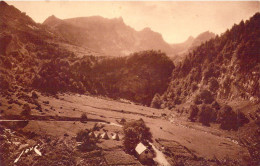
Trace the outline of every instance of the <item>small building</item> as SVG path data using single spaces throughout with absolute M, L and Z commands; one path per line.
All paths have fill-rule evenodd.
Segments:
M 136 147 L 135 150 L 137 154 L 140 161 L 140 162 L 144 163 L 148 162 L 152 160 L 153 162 L 154 155 L 150 149 L 140 142 Z

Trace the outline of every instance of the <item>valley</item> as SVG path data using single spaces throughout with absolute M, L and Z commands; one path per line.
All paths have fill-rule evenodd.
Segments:
M 243 158 L 248 158 L 249 154 L 247 150 L 241 143 L 239 137 L 235 134 L 222 131 L 214 127 L 205 127 L 199 124 L 192 124 L 182 118 L 178 118 L 178 114 L 174 111 L 166 110 L 159 110 L 134 104 L 117 101 L 102 97 L 73 94 L 59 94 L 56 98 L 52 97 L 39 95 L 38 102 L 41 103 L 43 111 L 39 112 L 37 109 L 32 109 L 32 115 L 47 117 L 52 116 L 55 118 L 48 120 L 29 120 L 29 122 L 24 128 L 18 129 L 18 132 L 32 132 L 36 134 L 34 140 L 41 139 L 42 136 L 47 135 L 62 140 L 72 140 L 76 137 L 76 133 L 82 129 L 90 128 L 96 123 L 104 125 L 110 138 L 112 138 L 110 134 L 118 131 L 120 140 L 119 142 L 111 140 L 104 140 L 98 145 L 105 151 L 113 151 L 117 149 L 123 153 L 121 143 L 123 136 L 122 127 L 118 122 L 123 118 L 127 121 L 137 120 L 142 118 L 150 129 L 153 136 L 154 145 L 163 152 L 167 149 L 171 149 L 170 153 L 185 158 L 187 162 L 198 163 L 204 160 L 211 162 L 216 158 L 219 160 L 223 160 L 227 157 L 234 160 L 239 160 Z M 79 118 L 82 113 L 86 113 L 89 120 L 85 123 L 81 123 L 80 120 L 73 119 L 69 121 L 57 120 L 60 117 Z M 18 114 L 22 108 L 16 105 L 12 104 L 13 108 L 0 117 L 2 119 L 9 114 Z M 1 107 L 3 109 L 11 105 L 6 100 L 2 100 Z M 2 124 L 12 127 L 9 123 L 14 123 L 0 120 Z M 169 156 L 165 155 L 169 162 L 173 164 L 175 161 Z M 98 122 L 91 122 L 91 119 L 96 119 Z M 48 104 L 44 104 L 45 100 L 50 102 Z M 130 159 L 130 163 L 135 161 L 134 159 Z M 19 98 L 18 101 L 23 102 Z M 165 114 L 164 117 L 160 115 Z M 175 149 L 177 145 L 179 148 Z M 15 97 L 11 97 L 15 100 Z M 124 163 L 116 163 L 120 164 Z
M 165 42 L 161 34 L 148 27 L 138 31 L 126 24 L 122 17 L 109 19 L 99 16 L 80 17 L 61 19 L 53 15 L 49 17 L 42 23 L 36 23 L 30 16 L 5 2 L 1 0 L 0 5 L 0 165 L 30 165 L 34 166 L 57 165 L 75 165 L 80 166 L 91 165 L 155 165 L 216 166 L 259 165 L 260 143 L 259 135 L 260 131 L 260 39 L 260 12 L 256 13 L 246 20 L 234 25 L 219 35 L 209 31 L 203 32 L 196 37 L 190 36 L 184 43 L 172 44 Z

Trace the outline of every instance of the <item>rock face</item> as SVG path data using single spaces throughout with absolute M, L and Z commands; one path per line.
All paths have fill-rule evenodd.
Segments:
M 144 104 L 149 105 L 155 93 L 163 93 L 167 87 L 169 78 L 174 67 L 172 62 L 162 51 L 144 51 L 127 56 L 118 58 L 88 56 L 78 57 L 74 52 L 69 49 L 73 46 L 67 43 L 66 48 L 61 46 L 68 38 L 70 43 L 76 43 L 80 42 L 90 44 L 95 48 L 110 49 L 116 52 L 120 51 L 111 47 L 111 41 L 113 40 L 124 45 L 124 48 L 129 47 L 133 47 L 137 48 L 132 42 L 137 41 L 135 36 L 132 40 L 131 36 L 139 35 L 138 40 L 144 40 L 140 43 L 146 43 L 147 48 L 152 48 L 158 45 L 156 42 L 163 41 L 161 35 L 153 32 L 148 28 L 140 32 L 136 32 L 131 28 L 125 25 L 122 18 L 109 20 L 101 17 L 79 18 L 75 19 L 61 20 L 53 16 L 47 19 L 43 25 L 35 23 L 27 16 L 18 10 L 3 3 L 1 7 L 7 12 L 2 15 L 1 19 L 6 20 L 5 26 L 1 26 L 1 31 L 3 32 L 0 36 L 1 41 L 5 41 L 5 45 L 1 46 L 1 50 L 0 61 L 5 71 L 0 80 L 5 87 L 11 87 L 11 82 L 24 86 L 28 86 L 50 94 L 54 94 L 58 92 L 64 92 L 87 93 L 102 95 L 114 98 L 123 98 Z M 130 42 L 126 42 L 125 38 L 131 40 Z M 147 41 L 156 41 L 151 44 Z M 143 50 L 144 46 L 137 47 Z M 51 25 L 51 28 L 46 26 L 46 24 Z M 163 44 L 168 47 L 167 42 Z M 13 17 L 9 21 L 8 17 Z
M 146 28 L 141 31 L 136 31 L 132 28 L 126 25 L 121 17 L 113 19 L 107 19 L 99 16 L 85 17 L 75 18 L 62 20 L 55 17 L 55 16 L 51 16 L 45 20 L 43 24 L 47 26 L 52 28 L 55 32 L 60 34 L 67 40 L 82 46 L 87 47 L 92 49 L 103 53 L 110 56 L 127 55 L 134 52 L 139 51 L 151 49 L 158 50 L 162 50 L 169 55 L 174 55 L 174 51 L 169 44 L 164 41 L 160 33 L 153 32 L 150 28 Z
M 175 56 L 171 58 L 173 59 L 175 63 L 182 62 L 180 61 L 184 60 L 186 54 L 188 54 L 188 52 L 193 50 L 197 47 L 204 42 L 205 42 L 215 37 L 215 34 L 211 32 L 207 31 L 200 34 L 196 37 L 195 38 L 191 36 L 184 42 L 183 43 L 175 44 L 171 44 L 171 46 L 174 50 Z

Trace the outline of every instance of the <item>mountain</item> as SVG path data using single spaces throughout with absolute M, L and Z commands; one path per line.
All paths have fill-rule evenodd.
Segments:
M 204 32 L 200 34 L 194 39 L 192 43 L 189 47 L 189 51 L 190 50 L 194 49 L 200 45 L 204 42 L 205 42 L 215 37 L 216 35 L 214 33 L 207 31 L 205 32 Z
M 136 32 L 130 28 L 125 26 L 122 19 L 117 19 L 111 20 L 100 17 L 83 18 L 71 19 L 67 22 L 57 19 L 54 15 L 44 22 L 55 27 L 51 30 L 47 25 L 37 24 L 29 17 L 12 6 L 10 6 L 4 2 L 0 2 L 1 13 L 0 40 L 1 44 L 0 51 L 0 70 L 2 74 L 0 76 L 0 89 L 7 93 L 14 92 L 17 85 L 30 89 L 36 89 L 44 93 L 51 94 L 56 94 L 60 92 L 65 92 L 84 93 L 107 96 L 115 99 L 122 98 L 130 100 L 139 103 L 149 105 L 155 93 L 161 94 L 166 90 L 172 70 L 174 66 L 173 62 L 162 51 L 143 51 L 122 57 L 94 56 L 93 52 L 75 46 L 75 43 L 83 41 L 77 39 L 84 33 L 88 34 L 89 32 L 96 33 L 107 30 L 102 35 L 107 35 L 105 39 L 115 40 L 113 32 L 107 33 L 112 29 L 120 30 L 119 23 L 124 31 L 128 29 L 129 33 Z M 150 29 L 146 29 L 140 32 L 140 36 L 148 38 L 151 40 L 157 39 L 160 35 L 151 31 Z M 101 34 L 93 36 L 92 39 L 97 41 Z M 79 57 L 78 48 L 83 52 Z M 93 28 L 98 24 L 103 28 Z M 57 26 L 60 31 L 54 31 Z M 71 32 L 67 34 L 62 35 L 63 32 Z M 109 41 L 103 39 L 103 44 Z M 69 38 L 75 41 L 66 41 Z M 99 43 L 94 43 L 90 46 L 94 46 Z M 82 32 L 79 31 L 82 27 Z M 151 45 L 156 44 L 151 42 Z M 114 33 L 121 33 L 114 31 Z
M 260 37 L 260 13 L 256 13 L 250 20 L 245 21 L 241 21 L 239 25 L 235 25 L 220 36 L 217 36 L 203 43 L 194 49 L 185 57 L 184 61 L 177 65 L 172 74 L 170 85 L 165 93 L 161 97 L 161 103 L 163 108 L 181 104 L 182 103 L 187 103 L 199 105 L 203 103 L 206 104 L 211 104 L 215 101 L 219 102 L 224 100 L 227 103 L 235 101 L 248 101 L 252 103 L 256 103 L 259 102 L 260 96 L 259 77 L 260 79 L 260 41 L 258 40 Z M 199 39 L 206 39 L 203 34 Z
M 11 165 L 16 157 L 19 165 L 26 163 L 32 165 L 54 165 L 58 163 L 65 165 L 81 165 L 106 164 L 108 158 L 102 154 L 107 146 L 107 142 L 93 151 L 80 152 L 82 146 L 77 146 L 78 138 L 82 136 L 80 129 L 85 126 L 85 122 L 94 124 L 93 129 L 100 130 L 101 126 L 114 132 L 125 133 L 115 122 L 128 122 L 139 118 L 149 126 L 153 135 L 153 139 L 166 156 L 166 160 L 171 160 L 171 165 L 213 165 L 257 165 L 259 161 L 259 155 L 260 93 L 259 89 L 260 69 L 259 49 L 260 27 L 260 13 L 256 13 L 251 19 L 234 26 L 221 35 L 204 42 L 189 51 L 182 62 L 175 66 L 168 56 L 161 51 L 143 51 L 120 57 L 102 56 L 94 56 L 90 49 L 79 47 L 88 45 L 101 51 L 113 51 L 109 46 L 119 51 L 120 55 L 134 50 L 154 47 L 158 44 L 167 51 L 169 44 L 163 44 L 161 35 L 148 28 L 138 32 L 125 25 L 121 19 L 105 19 L 101 17 L 81 18 L 61 20 L 53 16 L 46 20 L 45 25 L 35 23 L 31 18 L 17 9 L 1 1 L 0 6 L 0 109 L 1 119 L 10 120 L 0 124 L 1 139 L 0 150 L 0 165 Z M 20 146 L 27 144 L 37 152 L 24 154 Z M 131 104 L 122 104 L 128 102 L 122 98 L 141 104 L 163 109 L 159 110 Z M 115 146 L 115 151 L 120 155 L 125 155 L 122 147 Z M 191 46 L 195 39 L 191 37 L 185 42 L 185 46 Z M 57 145 L 57 138 L 68 142 Z M 121 41 L 119 48 L 117 44 L 112 45 L 108 40 L 116 42 Z M 65 124 L 57 127 L 55 120 Z M 98 158 L 93 162 L 92 152 Z M 67 131 L 67 127 L 74 128 L 72 132 Z M 226 158 L 226 154 L 232 154 L 230 158 Z M 13 119 L 23 120 L 16 123 Z M 202 36 L 198 42 L 206 39 Z M 216 127 L 230 131 L 221 131 Z M 40 150 L 44 155 L 38 156 Z M 94 125 L 101 121 L 102 125 Z M 126 43 L 131 47 L 126 49 Z M 82 135 L 90 136 L 88 132 Z M 206 145 L 200 147 L 205 141 Z
M 141 51 L 150 49 L 159 50 L 166 52 L 166 54 L 170 56 L 174 55 L 173 50 L 170 45 L 163 40 L 161 34 L 154 32 L 149 28 L 146 28 L 140 31 L 137 31 L 130 27 L 125 24 L 122 18 L 108 19 L 99 16 L 85 17 L 66 19 L 62 20 L 55 17 L 55 16 L 51 16 L 45 20 L 42 24 L 49 27 L 57 33 L 64 37 L 66 40 L 76 44 L 82 46 L 104 53 L 110 56 L 123 56 L 137 51 Z
M 186 54 L 190 51 L 191 51 L 197 47 L 204 42 L 205 42 L 215 37 L 215 34 L 211 32 L 207 31 L 200 34 L 195 38 L 191 36 L 184 42 L 182 43 L 175 44 L 171 44 L 172 49 L 173 48 L 175 54 L 176 55 L 172 57 L 173 61 L 177 63 L 182 61 L 185 57 Z
M 182 43 L 175 44 L 171 44 L 172 48 L 174 49 L 176 53 L 181 53 L 186 51 L 192 44 L 195 39 L 194 37 L 190 36 L 187 40 Z

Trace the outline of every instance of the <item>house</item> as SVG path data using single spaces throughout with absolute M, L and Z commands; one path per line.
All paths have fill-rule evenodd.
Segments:
M 135 150 L 137 154 L 140 161 L 144 163 L 150 160 L 153 160 L 154 156 L 154 155 L 151 150 L 146 147 L 145 145 L 140 142 L 136 147 Z

